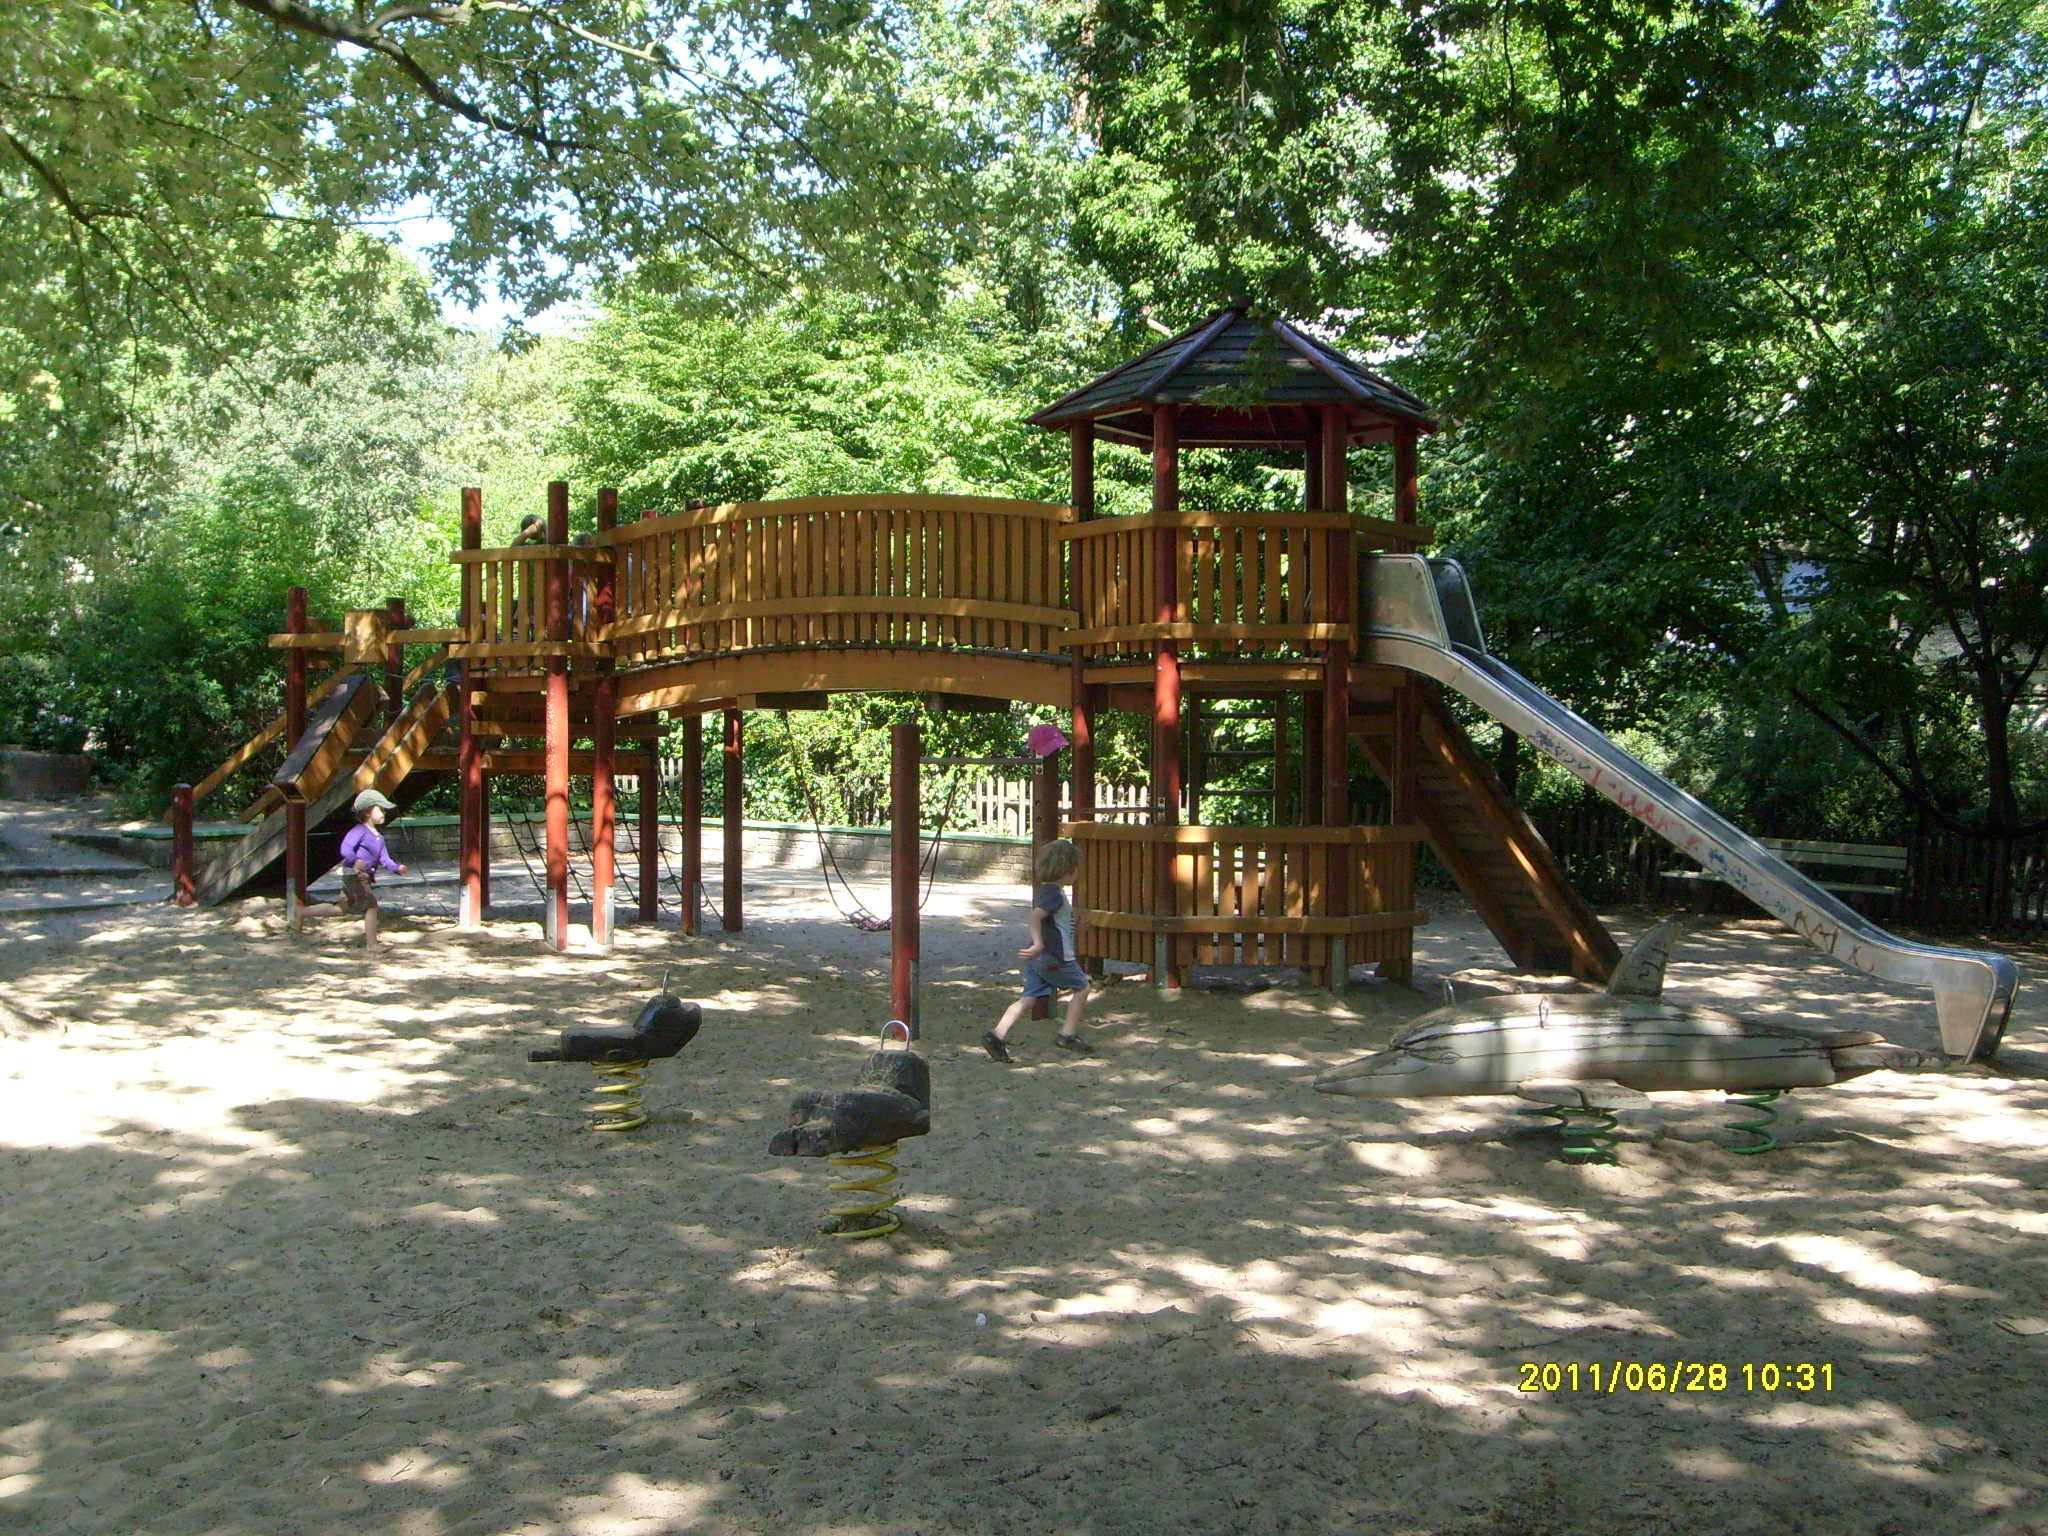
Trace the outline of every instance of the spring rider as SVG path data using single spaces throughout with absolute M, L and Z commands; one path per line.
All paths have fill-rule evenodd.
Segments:
M 644 1003 L 630 1026 L 572 1027 L 562 1030 L 556 1048 L 531 1050 L 529 1061 L 590 1063 L 599 1079 L 594 1091 L 599 1101 L 588 1108 L 600 1118 L 592 1122 L 593 1129 L 608 1132 L 632 1131 L 647 1122 L 642 1092 L 646 1070 L 652 1060 L 676 1056 L 698 1033 L 702 1019 L 699 1004 L 685 1001 L 664 990 Z
M 897 1173 L 893 1162 L 900 1139 L 929 1133 L 930 1075 L 927 1060 L 910 1049 L 910 1030 L 902 1020 L 892 1020 L 882 1028 L 879 1048 L 872 1053 L 855 1088 L 843 1092 L 802 1092 L 791 1103 L 787 1127 L 770 1138 L 769 1153 L 778 1156 L 829 1157 L 838 1167 L 868 1170 L 860 1177 L 845 1177 L 829 1186 L 833 1192 L 857 1197 L 831 1209 L 832 1221 L 821 1229 L 827 1234 L 851 1241 L 882 1237 L 899 1230 L 901 1222 L 893 1210 Z M 901 1049 L 890 1049 L 892 1039 L 900 1041 Z

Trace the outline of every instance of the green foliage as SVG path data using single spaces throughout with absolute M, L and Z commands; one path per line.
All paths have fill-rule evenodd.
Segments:
M 926 321 L 843 297 L 782 306 L 749 320 L 724 319 L 636 290 L 621 295 L 593 326 L 570 372 L 569 417 L 559 439 L 584 480 L 618 487 L 629 505 L 891 491 L 988 494 L 1057 499 L 1064 495 L 1064 443 L 1024 424 L 1025 414 L 1051 398 L 1034 337 L 1010 330 L 985 306 L 962 301 Z
M 101 558 L 88 563 L 26 534 L 12 546 L 17 572 L 43 558 L 35 602 L 20 601 L 4 633 L 8 653 L 0 696 L 0 736 L 91 745 L 100 768 L 131 790 L 139 806 L 158 809 L 170 783 L 199 777 L 277 711 L 281 669 L 265 638 L 282 627 L 286 589 L 307 586 L 314 614 L 328 617 L 403 595 L 421 623 L 449 621 L 457 592 L 446 552 L 456 541 L 454 505 L 429 506 L 448 473 L 438 449 L 456 412 L 468 356 L 435 318 L 418 274 L 386 260 L 379 302 L 367 313 L 316 290 L 274 325 L 263 343 L 225 367 L 201 355 L 166 357 L 175 367 L 135 385 L 139 408 L 160 430 L 119 447 L 120 476 L 154 495 L 110 522 Z
M 2048 648 L 2048 548 L 2041 507 L 2048 293 L 2040 279 L 2048 70 L 2033 6 L 2002 3 L 1732 7 L 1700 1 L 1384 7 L 1343 0 L 1255 0 L 1251 5 L 1091 9 L 1062 37 L 1062 53 L 1088 97 L 1100 141 L 1077 222 L 1082 245 L 1145 301 L 1197 307 L 1233 294 L 1346 317 L 1355 350 L 1400 349 L 1399 376 L 1445 408 L 1451 428 L 1425 454 L 1425 515 L 1471 565 L 1493 641 L 1516 664 L 1609 729 L 1654 724 L 1683 766 L 1774 815 L 1794 782 L 1829 816 L 1830 786 L 1882 787 L 1887 815 L 2006 830 L 2048 817 L 2037 730 L 2022 710 Z

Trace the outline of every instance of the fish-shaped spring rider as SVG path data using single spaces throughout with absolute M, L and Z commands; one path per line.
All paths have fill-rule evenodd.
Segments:
M 824 1232 L 846 1240 L 878 1238 L 900 1229 L 900 1220 L 893 1211 L 897 1173 L 893 1162 L 900 1139 L 928 1134 L 930 1123 L 930 1072 L 926 1059 L 911 1049 L 909 1025 L 893 1019 L 881 1030 L 881 1038 L 854 1089 L 837 1092 L 805 1092 L 792 1100 L 787 1127 L 771 1137 L 769 1152 L 777 1156 L 830 1157 L 838 1167 L 867 1169 L 864 1175 L 844 1177 L 829 1188 L 858 1198 L 833 1208 Z
M 561 1030 L 557 1047 L 529 1051 L 529 1061 L 591 1063 L 599 1080 L 594 1091 L 599 1101 L 591 1106 L 593 1129 L 610 1132 L 632 1131 L 645 1124 L 648 1117 L 642 1096 L 646 1070 L 652 1060 L 676 1056 L 697 1034 L 702 1023 L 700 1006 L 668 992 L 664 989 L 643 1004 L 630 1025 L 605 1027 L 573 1027 Z
M 1871 1032 L 1815 1032 L 1661 1000 L 1664 973 L 1680 924 L 1667 923 L 1648 932 L 1619 963 L 1606 991 L 1499 996 L 1431 1011 L 1397 1032 L 1383 1049 L 1328 1071 L 1314 1082 L 1316 1090 L 1335 1095 L 1392 1099 L 1511 1094 L 1543 1105 L 1561 1133 L 1567 1161 L 1615 1162 L 1615 1111 L 1644 1105 L 1650 1092 L 1723 1090 L 1755 1114 L 1731 1124 L 1746 1140 L 1732 1150 L 1751 1154 L 1775 1148 L 1773 1101 L 1793 1088 L 1830 1085 L 1874 1071 L 1945 1071 L 1959 1064 L 1955 1057 L 1890 1044 Z

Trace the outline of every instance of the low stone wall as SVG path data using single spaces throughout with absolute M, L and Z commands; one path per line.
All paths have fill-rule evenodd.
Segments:
M 8 748 L 0 750 L 0 799 L 60 799 L 86 794 L 90 789 L 90 759 L 83 754 L 46 753 Z
M 976 834 L 948 837 L 941 846 L 936 878 L 948 881 L 1029 882 L 1030 850 L 1024 843 Z M 817 871 L 822 866 L 817 837 L 811 829 L 776 823 L 748 823 L 743 826 L 743 864 L 749 870 Z M 458 852 L 458 825 L 454 817 L 401 817 L 388 832 L 394 856 L 404 862 L 454 862 Z M 823 837 L 839 870 L 870 883 L 888 878 L 890 838 L 886 832 L 828 829 Z M 543 834 L 540 821 L 514 825 L 494 817 L 492 829 L 492 864 L 502 871 L 519 869 L 522 846 L 527 859 L 539 868 L 538 840 Z M 170 867 L 169 831 L 152 829 L 147 835 L 130 835 L 105 842 L 109 850 L 161 868 Z M 240 834 L 229 828 L 200 827 L 194 853 L 202 872 L 211 858 L 234 845 Z M 703 862 L 708 881 L 716 882 L 723 857 L 723 828 L 707 820 L 702 838 Z M 679 831 L 672 824 L 663 828 L 663 847 L 671 868 L 680 859 L 681 841 Z M 637 829 L 621 820 L 619 858 L 629 859 Z M 572 831 L 572 850 L 584 858 L 583 824 Z M 921 844 L 920 857 L 929 849 L 929 837 Z

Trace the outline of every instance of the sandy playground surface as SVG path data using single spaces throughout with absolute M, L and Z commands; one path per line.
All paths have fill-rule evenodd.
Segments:
M 0 1531 L 229 1535 L 316 1532 L 907 1536 L 914 1532 L 2013 1532 L 2048 1528 L 2048 995 L 2037 950 L 2003 1066 L 1946 1077 L 1880 1075 L 1796 1097 L 1778 1154 L 1730 1156 L 1718 1096 L 1674 1095 L 1630 1119 L 1620 1167 L 1569 1166 L 1501 1100 L 1383 1105 L 1314 1095 L 1308 1079 L 1435 1003 L 1444 973 L 1504 962 L 1470 914 L 1445 901 L 1424 940 L 1422 986 L 1158 995 L 1116 984 L 1090 1010 L 1095 1060 L 1052 1052 L 1050 1023 L 1020 1027 L 1019 1067 L 991 1064 L 975 1042 L 1011 993 L 1021 892 L 941 886 L 927 909 L 924 1020 L 935 1086 L 934 1134 L 903 1145 L 904 1233 L 853 1245 L 819 1235 L 828 1169 L 764 1154 L 793 1090 L 851 1085 L 883 1014 L 887 941 L 839 925 L 802 878 L 762 882 L 742 937 L 625 929 L 613 953 L 542 954 L 530 926 L 505 920 L 469 936 L 429 913 L 396 923 L 390 957 L 366 965 L 349 924 L 293 941 L 270 902 L 193 915 L 159 907 L 10 924 L 0 935 L 0 994 L 63 1021 L 63 1030 L 0 1035 L 0 1166 L 6 1169 Z M 1932 1006 L 1867 985 L 1757 920 L 1695 934 L 1673 962 L 1669 995 L 1931 1044 Z M 525 1052 L 567 1022 L 623 1022 L 669 966 L 706 1021 L 684 1057 L 652 1069 L 653 1122 L 628 1137 L 587 1130 L 588 1068 L 528 1065 Z M 1591 1366 L 1683 1361 L 1727 1367 L 1725 1391 L 1592 1393 Z M 1742 1366 L 1828 1365 L 1833 1390 L 1742 1390 Z M 1523 1364 L 1580 1367 L 1581 1390 L 1519 1391 Z

